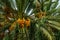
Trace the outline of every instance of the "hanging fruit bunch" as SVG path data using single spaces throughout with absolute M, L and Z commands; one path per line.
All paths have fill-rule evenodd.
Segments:
M 13 30 L 17 22 L 19 24 L 20 28 L 25 28 L 23 27 L 29 28 L 30 24 L 30 19 L 29 18 L 25 19 L 25 18 L 22 19 L 18 18 L 11 26 L 9 29 L 10 31 Z
M 45 17 L 46 16 L 46 12 L 41 12 L 43 11 L 39 12 L 35 15 L 35 16 L 40 19 Z

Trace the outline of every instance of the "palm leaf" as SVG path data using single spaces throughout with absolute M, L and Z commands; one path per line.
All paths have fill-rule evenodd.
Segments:
M 48 40 L 53 40 L 53 38 L 45 28 L 41 27 L 40 26 L 40 30 L 41 30 L 43 34 L 46 34 L 44 35 L 48 37 Z

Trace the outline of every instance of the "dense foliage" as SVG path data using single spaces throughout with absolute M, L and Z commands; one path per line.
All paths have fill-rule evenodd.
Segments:
M 58 2 L 60 0 L 53 0 L 55 1 L 51 0 L 0 0 L 0 40 L 60 40 L 60 6 L 58 7 L 57 8 Z

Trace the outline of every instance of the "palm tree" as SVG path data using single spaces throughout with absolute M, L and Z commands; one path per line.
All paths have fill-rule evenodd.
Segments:
M 58 2 L 60 0 L 54 0 L 56 1 L 50 0 L 0 0 L 0 9 L 1 7 L 0 14 L 0 20 L 1 18 L 0 23 L 1 21 L 0 26 L 0 31 L 1 29 L 0 33 L 1 37 L 0 38 L 2 40 L 57 40 L 56 35 L 57 34 L 59 33 L 56 33 L 60 31 L 60 13 L 59 9 L 60 9 L 58 6 L 57 8 Z

